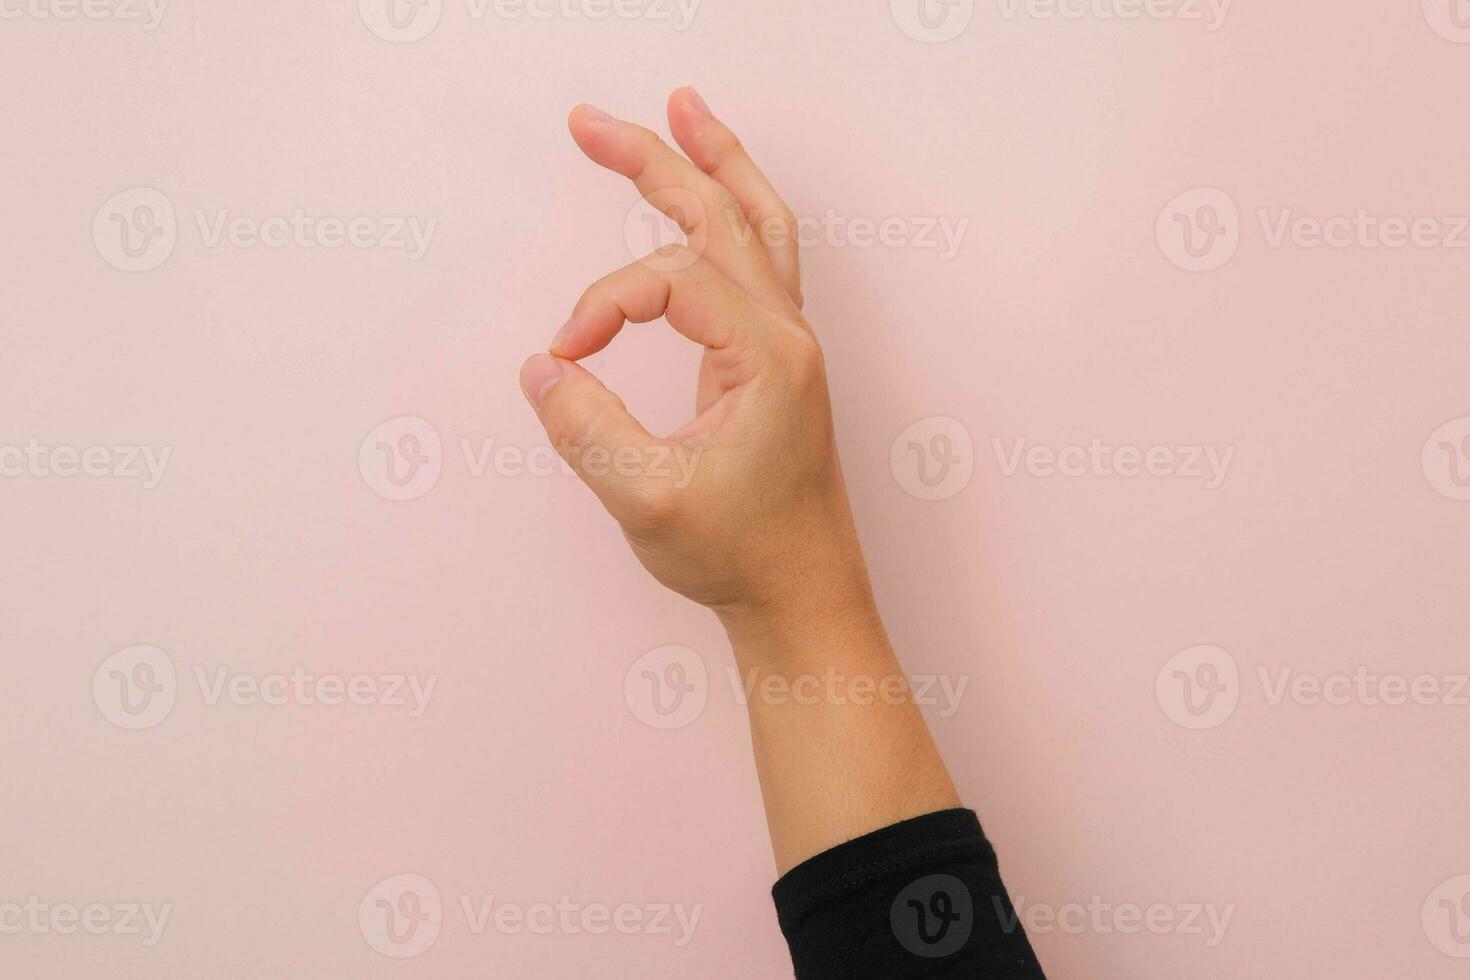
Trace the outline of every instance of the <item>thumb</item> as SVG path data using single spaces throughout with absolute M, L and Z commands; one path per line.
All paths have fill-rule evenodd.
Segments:
M 653 436 L 629 413 L 621 399 L 577 363 L 547 354 L 537 354 L 525 362 L 520 373 L 521 388 L 537 413 L 556 451 L 596 494 L 615 519 L 625 524 L 636 519 L 649 493 L 648 466 L 663 442 Z

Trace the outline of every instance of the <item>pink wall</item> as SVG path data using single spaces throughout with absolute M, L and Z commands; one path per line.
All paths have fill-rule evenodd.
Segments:
M 844 461 L 887 622 L 911 672 L 966 686 L 954 707 L 937 686 L 930 717 L 967 800 L 980 811 L 1050 974 L 1065 978 L 1462 977 L 1470 947 L 1464 675 L 1470 580 L 1470 335 L 1464 94 L 1470 66 L 1465 0 L 1205 4 L 1098 0 L 1051 19 L 1040 0 L 960 5 L 925 29 L 910 2 L 708 0 L 684 9 L 618 0 L 629 17 L 537 19 L 460 0 L 432 0 L 397 32 L 376 3 L 169 3 L 152 31 L 143 6 L 88 0 L 91 20 L 66 0 L 3 0 L 0 286 L 0 645 L 11 692 L 0 715 L 0 975 L 48 978 L 780 977 L 789 970 L 767 895 L 773 872 L 727 646 L 711 617 L 651 583 L 590 495 L 571 478 L 515 469 L 544 439 L 514 380 L 589 281 L 624 263 L 643 228 L 629 186 L 580 159 L 561 122 L 578 100 L 653 122 L 674 85 L 696 81 L 822 240 L 806 254 L 807 309 L 828 351 Z M 591 363 L 654 428 L 673 429 L 692 403 L 694 351 L 668 330 L 633 329 Z M 679 728 L 653 728 L 629 666 L 668 645 L 707 671 L 704 705 Z M 401 488 L 387 481 L 378 438 L 427 460 Z M 389 935 L 382 906 L 419 896 L 419 932 Z M 910 439 L 956 464 L 935 488 L 920 480 Z M 896 218 L 887 246 L 855 247 L 843 228 Z M 300 210 L 311 226 L 265 225 L 282 247 L 250 244 L 250 225 Z M 427 251 L 393 247 L 392 217 L 413 217 Z M 958 234 L 957 251 L 923 247 L 925 218 Z M 355 238 L 390 247 L 325 247 L 360 217 Z M 1326 222 L 1339 247 L 1316 243 L 1302 216 Z M 597 13 L 599 0 L 557 0 L 563 10 Z

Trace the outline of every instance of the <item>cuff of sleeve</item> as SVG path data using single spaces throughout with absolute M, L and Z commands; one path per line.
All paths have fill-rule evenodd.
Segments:
M 942 863 L 977 858 L 994 868 L 997 857 L 982 831 L 976 813 L 967 809 L 953 809 L 932 813 L 891 825 L 825 851 L 798 865 L 777 881 L 772 890 L 782 931 L 790 938 L 808 911 L 814 907 L 834 901 L 877 880 L 932 862 Z

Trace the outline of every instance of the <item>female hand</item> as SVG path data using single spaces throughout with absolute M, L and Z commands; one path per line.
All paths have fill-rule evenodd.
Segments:
M 694 89 L 684 88 L 669 98 L 668 122 L 687 159 L 651 131 L 584 105 L 572 111 L 569 122 L 573 138 L 591 160 L 630 178 L 645 198 L 684 228 L 689 245 L 667 247 L 600 280 L 587 289 L 549 349 L 525 362 L 520 380 L 556 448 L 600 498 L 647 569 L 663 584 L 735 621 L 747 614 L 769 615 L 799 601 L 864 608 L 872 603 L 836 453 L 822 353 L 803 314 L 794 217 L 728 127 L 714 118 Z M 654 437 L 628 413 L 621 400 L 575 362 L 608 346 L 625 322 L 646 323 L 662 316 L 683 335 L 704 346 L 694 419 L 667 438 Z

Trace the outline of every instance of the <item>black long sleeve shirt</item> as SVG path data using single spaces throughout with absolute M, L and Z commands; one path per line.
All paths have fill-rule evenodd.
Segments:
M 973 811 L 955 808 L 904 821 L 843 844 L 807 860 L 783 876 L 772 889 L 779 921 L 789 946 L 798 980 L 908 980 L 912 978 L 984 978 L 988 980 L 1044 980 L 1044 975 L 1001 881 L 997 858 Z

